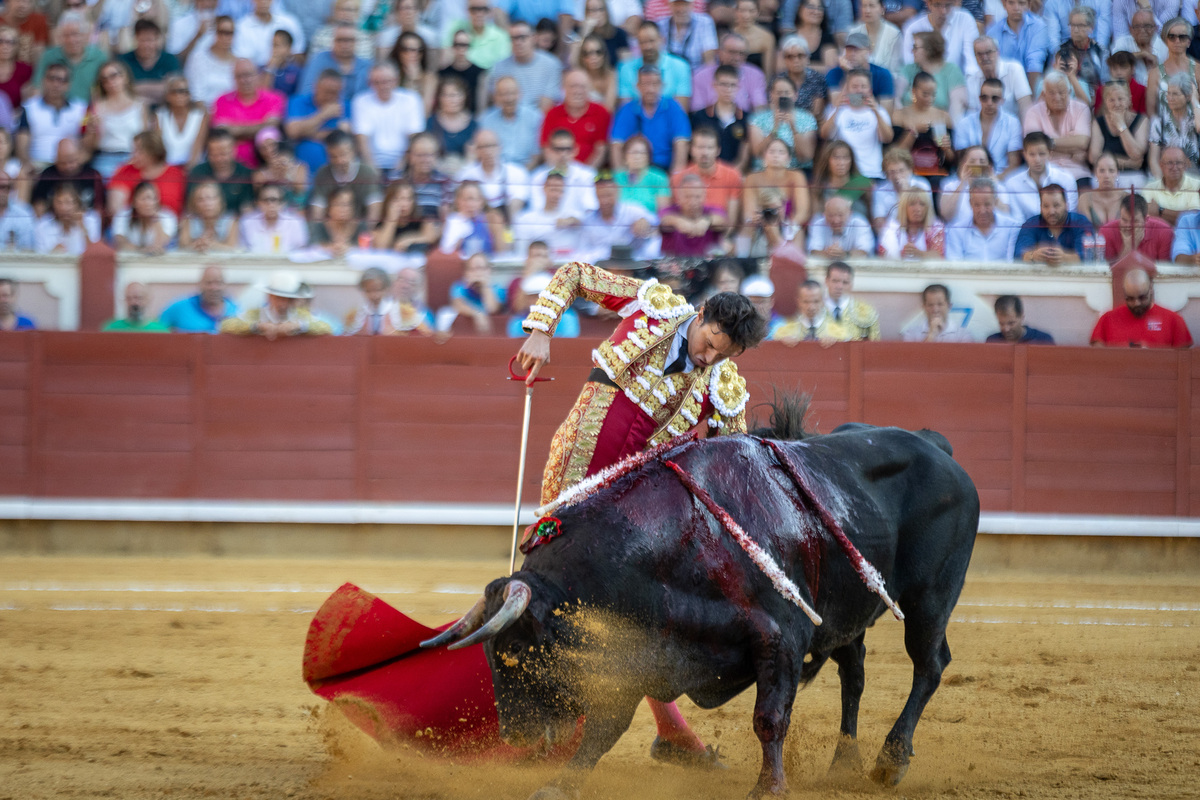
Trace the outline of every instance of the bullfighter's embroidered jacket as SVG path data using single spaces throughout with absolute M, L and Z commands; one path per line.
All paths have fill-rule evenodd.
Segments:
M 645 281 L 618 275 L 579 261 L 561 266 L 522 324 L 527 333 L 537 330 L 552 336 L 562 313 L 579 296 L 620 314 L 623 318 L 612 335 L 592 352 L 592 360 L 624 395 L 655 422 L 655 432 L 647 445 L 659 444 L 684 433 L 706 421 L 713 433 L 741 433 L 746 431 L 745 409 L 748 399 L 747 385 L 732 361 L 725 360 L 712 367 L 698 368 L 686 373 L 663 374 L 676 330 L 697 311 L 667 286 L 652 279 Z

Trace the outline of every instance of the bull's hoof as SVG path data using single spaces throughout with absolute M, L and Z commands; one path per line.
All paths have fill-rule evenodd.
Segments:
M 857 740 L 845 736 L 839 738 L 829 770 L 830 775 L 839 776 L 860 775 L 863 769 L 862 760 Z
M 747 796 L 747 800 L 760 800 L 765 797 L 784 797 L 788 795 L 788 787 L 785 779 L 777 782 L 760 783 L 755 786 Z
M 548 785 L 535 792 L 528 800 L 578 800 L 580 793 L 578 789 L 570 789 L 552 785 Z
M 886 745 L 884 749 L 880 754 L 870 776 L 873 781 L 885 787 L 893 787 L 899 784 L 909 769 L 909 760 L 907 756 L 896 756 L 888 752 Z
M 720 759 L 719 749 L 709 745 L 702 751 L 688 750 L 660 737 L 656 737 L 650 749 L 651 758 L 658 761 L 683 767 L 706 770 L 724 770 L 728 768 Z

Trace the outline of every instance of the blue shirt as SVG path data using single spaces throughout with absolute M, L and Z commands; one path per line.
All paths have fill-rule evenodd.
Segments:
M 688 139 L 691 135 L 691 127 L 688 115 L 672 97 L 663 97 L 653 115 L 648 118 L 640 100 L 632 100 L 619 108 L 612 123 L 610 139 L 622 143 L 639 132 L 648 139 L 652 148 L 652 162 L 664 170 L 670 170 L 672 160 L 673 144 L 676 139 Z
M 1039 17 L 1026 10 L 1019 33 L 1014 33 L 1009 26 L 1007 17 L 997 20 L 988 31 L 988 35 L 997 41 L 1001 57 L 1014 60 L 1022 64 L 1027 72 L 1040 73 L 1044 72 L 1050 46 L 1048 42 L 1046 25 Z
M 946 230 L 945 245 L 945 257 L 947 261 L 1011 261 L 1018 229 L 1013 220 L 1001 214 L 995 213 L 995 223 L 986 237 L 973 223 L 968 226 L 948 226 Z
M 176 332 L 194 332 L 217 333 L 220 323 L 224 318 L 236 316 L 238 312 L 236 305 L 228 298 L 224 299 L 225 306 L 222 318 L 213 318 L 200 306 L 200 295 L 195 295 L 178 300 L 166 308 L 160 316 L 160 321 Z
M 1091 222 L 1084 216 L 1074 212 L 1068 212 L 1062 231 L 1056 238 L 1040 214 L 1029 219 L 1022 225 L 1015 244 L 1014 258 L 1021 258 L 1025 252 L 1046 244 L 1058 245 L 1064 250 L 1074 250 L 1079 257 L 1083 259 L 1083 236 L 1094 232 Z
M 1021 153 L 1023 136 L 1021 123 L 1015 116 L 1001 110 L 991 130 L 989 142 L 982 142 L 982 123 L 978 111 L 967 113 L 955 123 L 953 134 L 953 145 L 955 150 L 962 150 L 970 146 L 983 145 L 992 157 L 997 172 L 1002 172 L 1008 168 L 1008 154 L 1012 152 Z
M 877 99 L 894 97 L 894 80 L 892 74 L 887 70 L 874 64 L 869 64 L 873 96 Z M 844 78 L 844 70 L 838 66 L 829 70 L 826 74 L 826 82 L 829 90 L 838 90 L 842 85 Z
M 1179 255 L 1194 255 L 1200 252 L 1200 211 L 1194 211 L 1181 216 L 1177 219 L 1171 251 L 1171 258 L 1173 262 Z
M 297 94 L 311 94 L 321 73 L 327 69 L 333 69 L 343 76 L 343 84 L 342 99 L 348 108 L 354 96 L 369 89 L 368 75 L 372 65 L 370 61 L 356 57 L 354 67 L 349 75 L 344 73 L 330 51 L 322 51 L 309 56 L 296 91 Z
M 690 64 L 682 58 L 666 53 L 662 53 L 657 64 L 663 80 L 663 96 L 668 97 L 692 97 L 692 70 Z M 636 86 L 638 70 L 644 65 L 641 56 L 621 63 L 618 69 L 618 97 L 622 99 L 634 98 L 638 97 Z
M 543 18 L 548 18 L 558 24 L 560 15 L 575 15 L 575 5 L 573 0 L 498 0 L 492 5 L 496 8 L 505 11 L 512 20 L 522 20 L 534 27 Z
M 315 139 L 297 139 L 295 143 L 295 156 L 309 166 L 310 175 L 314 175 L 323 166 L 327 163 L 327 155 L 323 142 Z M 313 100 L 312 94 L 308 92 L 293 96 L 288 102 L 286 117 L 288 121 L 309 117 L 318 110 Z M 350 120 L 348 106 L 344 106 L 342 118 L 328 120 L 321 126 L 320 131 L 331 131 L 337 128 L 339 122 Z
M 495 133 L 500 141 L 501 149 L 501 156 L 505 161 L 525 167 L 534 156 L 540 152 L 539 138 L 543 116 L 541 112 L 524 104 L 518 104 L 517 112 L 512 119 L 506 118 L 499 107 L 491 107 L 479 117 L 479 126 Z
M 1091 38 L 1097 42 L 1106 50 L 1111 43 L 1112 35 L 1112 3 L 1104 0 L 1046 0 L 1043 6 L 1042 17 L 1046 24 L 1049 46 L 1056 50 L 1059 46 L 1070 38 L 1069 14 L 1076 6 L 1087 6 L 1094 11 L 1096 20 Z
M 1024 333 L 1017 343 L 1047 344 L 1051 345 L 1055 344 L 1053 337 L 1049 334 L 1034 328 L 1026 326 Z M 1002 333 L 998 332 L 988 336 L 985 342 L 992 343 L 1003 343 L 1007 342 Z
M 35 330 L 36 326 L 34 322 L 31 318 L 17 314 L 15 326 L 12 330 L 14 331 L 31 330 Z

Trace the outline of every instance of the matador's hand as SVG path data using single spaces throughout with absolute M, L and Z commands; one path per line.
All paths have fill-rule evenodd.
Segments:
M 540 331 L 534 330 L 529 336 L 517 355 L 519 363 L 528 373 L 526 377 L 526 385 L 531 387 L 542 366 L 550 362 L 550 347 L 551 337 Z

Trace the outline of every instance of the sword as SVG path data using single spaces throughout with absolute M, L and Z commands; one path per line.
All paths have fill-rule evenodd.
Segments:
M 534 385 L 538 382 L 554 381 L 554 378 L 536 377 L 532 384 L 526 386 L 517 481 L 510 560 L 510 575 L 515 573 L 515 561 L 517 550 L 519 534 L 519 513 L 522 499 L 527 447 L 531 414 L 531 407 Z M 524 383 L 528 375 L 518 375 L 512 368 L 518 356 L 514 355 L 510 360 L 508 365 L 510 376 L 506 379 Z

